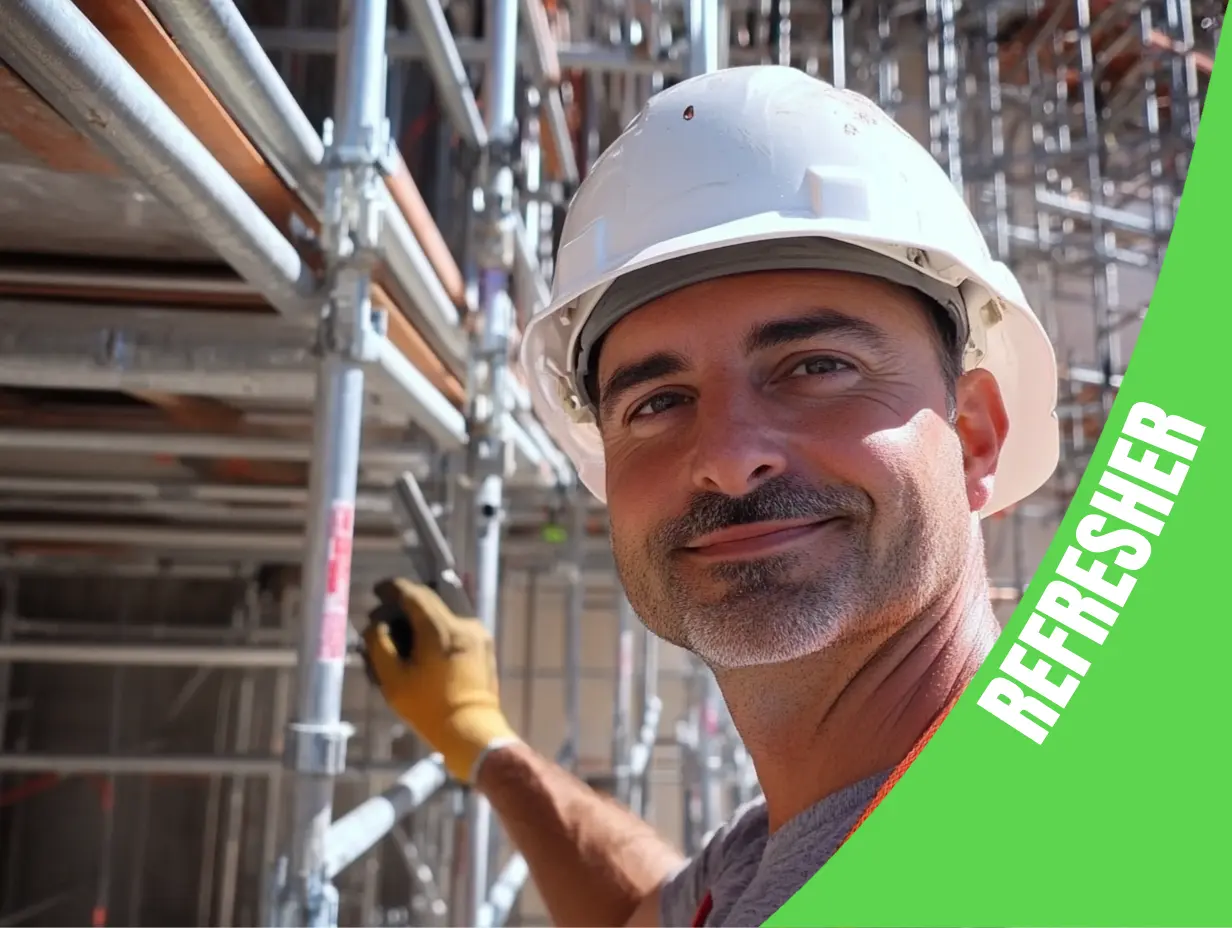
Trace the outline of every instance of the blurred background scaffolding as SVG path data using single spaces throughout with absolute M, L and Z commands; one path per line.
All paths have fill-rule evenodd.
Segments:
M 278 860 L 303 861 L 313 832 L 301 812 L 333 808 L 324 864 L 338 890 L 341 925 L 546 924 L 542 907 L 499 832 L 384 708 L 352 657 L 342 678 L 316 658 L 314 626 L 325 613 L 330 500 L 354 500 L 351 625 L 369 609 L 371 582 L 406 566 L 427 545 L 396 482 L 410 472 L 450 540 L 483 619 L 496 629 L 507 712 L 529 741 L 628 803 L 689 850 L 758 786 L 710 677 L 682 653 L 648 638 L 627 606 L 612 566 L 603 508 L 585 493 L 530 411 L 523 376 L 492 334 L 505 318 L 510 342 L 547 295 L 563 211 L 580 178 L 649 96 L 693 73 L 762 61 L 790 65 L 870 96 L 927 146 L 965 194 L 994 252 L 1013 267 L 1058 347 L 1063 459 L 1051 483 L 986 526 L 995 607 L 1008 619 L 1068 504 L 1122 377 L 1163 258 L 1191 153 L 1224 12 L 1216 0 L 71 0 L 4 0 L 0 19 L 0 924 L 244 925 L 275 921 Z M 335 195 L 350 206 L 385 205 L 379 242 L 367 263 L 348 258 Z M 346 765 L 310 771 L 294 719 L 317 722 Z M 360 184 L 381 140 L 381 114 L 389 119 L 383 174 Z M 385 311 L 383 328 L 364 324 L 366 306 Z M 326 176 L 326 151 L 343 172 Z

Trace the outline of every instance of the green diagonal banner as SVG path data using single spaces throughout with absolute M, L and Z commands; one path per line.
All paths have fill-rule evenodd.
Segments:
M 1074 500 L 1024 599 L 980 673 L 915 764 L 849 843 L 766 924 L 784 926 L 1232 926 L 1232 489 L 1232 386 L 1232 89 L 1217 67 L 1168 253 L 1124 383 Z

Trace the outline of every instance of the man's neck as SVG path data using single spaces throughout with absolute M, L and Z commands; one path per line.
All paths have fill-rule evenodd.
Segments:
M 934 720 L 973 677 L 995 641 L 998 631 L 982 570 L 969 575 L 943 598 L 891 635 L 850 640 L 786 665 L 721 672 L 718 677 L 733 718 L 754 763 L 767 804 L 772 831 L 830 794 L 899 764 Z

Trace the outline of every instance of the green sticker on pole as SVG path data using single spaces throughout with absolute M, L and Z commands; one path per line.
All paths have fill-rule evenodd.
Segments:
M 1072 504 L 1021 603 L 983 667 L 931 742 L 867 822 L 814 878 L 766 923 L 772 926 L 1231 926 L 1232 743 L 1228 691 L 1232 628 L 1225 583 L 1232 502 L 1224 477 L 1232 468 L 1232 407 L 1225 375 L 1232 328 L 1228 218 L 1232 213 L 1232 89 L 1215 79 L 1209 89 L 1200 134 L 1166 259 L 1126 377 Z

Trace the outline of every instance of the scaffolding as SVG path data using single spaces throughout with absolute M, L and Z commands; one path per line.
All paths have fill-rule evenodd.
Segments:
M 872 97 L 930 149 L 965 196 L 995 255 L 1014 267 L 1059 349 L 1063 462 L 1044 489 L 986 525 L 994 603 L 1008 616 L 1071 498 L 1122 377 L 1164 255 L 1197 130 L 1224 9 L 1212 0 L 250 0 L 9 0 L 0 5 L 0 810 L 0 923 L 491 925 L 542 923 L 524 865 L 487 809 L 391 718 L 364 678 L 354 647 L 374 579 L 396 572 L 430 581 L 494 632 L 509 716 L 529 740 L 696 851 L 707 833 L 757 792 L 756 778 L 709 672 L 641 630 L 616 580 L 603 514 L 533 415 L 514 353 L 525 320 L 547 301 L 555 240 L 569 197 L 604 148 L 651 95 L 691 74 L 757 62 L 791 65 Z

